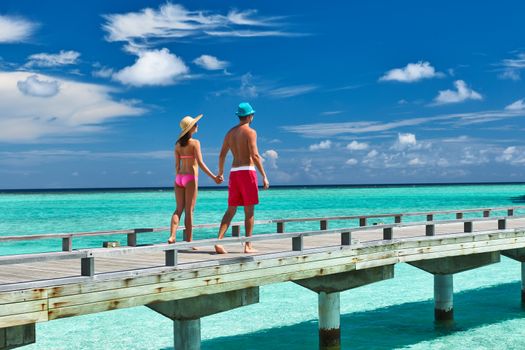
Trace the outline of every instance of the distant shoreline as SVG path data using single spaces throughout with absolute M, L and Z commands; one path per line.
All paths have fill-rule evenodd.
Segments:
M 299 189 L 322 188 L 380 188 L 403 187 L 421 187 L 444 186 L 479 186 L 502 185 L 525 185 L 525 182 L 462 182 L 460 183 L 402 183 L 380 184 L 333 184 L 311 185 L 273 185 L 270 189 Z M 131 187 L 113 188 L 109 187 L 107 188 L 54 188 L 32 189 L 0 189 L 0 194 L 13 193 L 78 193 L 101 192 L 154 192 L 173 191 L 173 187 Z M 203 186 L 198 190 L 227 190 L 227 186 Z

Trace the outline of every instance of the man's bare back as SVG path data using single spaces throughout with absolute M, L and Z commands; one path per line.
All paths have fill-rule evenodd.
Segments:
M 226 136 L 225 140 L 228 146 L 232 153 L 233 157 L 232 167 L 247 166 L 253 166 L 254 162 L 251 155 L 250 142 L 252 140 L 257 136 L 254 130 L 250 128 L 249 124 L 244 124 L 236 126 L 229 131 Z

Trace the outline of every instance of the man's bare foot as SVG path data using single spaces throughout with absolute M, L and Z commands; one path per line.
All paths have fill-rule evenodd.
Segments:
M 259 251 L 255 249 L 254 249 L 251 244 L 247 244 L 249 243 L 245 244 L 244 249 L 244 253 L 254 253 Z
M 228 253 L 224 248 L 222 245 L 215 245 L 215 250 L 217 254 L 226 254 Z
M 199 250 L 199 248 L 197 247 L 192 247 L 191 249 L 195 251 Z
M 171 244 L 172 244 L 176 242 L 176 238 L 175 237 L 171 237 L 168 239 L 168 243 Z

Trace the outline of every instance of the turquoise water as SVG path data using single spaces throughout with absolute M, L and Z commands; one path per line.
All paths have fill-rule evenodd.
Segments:
M 520 264 L 503 257 L 501 263 L 454 275 L 455 325 L 448 329 L 437 328 L 433 322 L 433 277 L 404 263 L 395 267 L 396 278 L 341 293 L 341 324 L 343 349 L 525 349 L 525 312 L 520 305 Z M 256 211 L 256 219 L 341 215 L 522 205 L 525 185 L 486 185 L 482 186 L 439 186 L 417 187 L 272 189 L 261 193 L 261 202 Z M 166 191 L 143 191 L 139 192 L 104 192 L 0 194 L 0 235 L 11 235 L 167 226 L 174 204 L 173 193 Z M 291 282 L 261 287 L 261 303 L 204 318 L 202 322 L 203 349 L 317 349 L 317 298 L 315 294 Z M 25 349 L 173 349 L 172 322 L 142 306 L 97 314 L 58 320 L 37 325 L 37 343 Z M 227 192 L 218 190 L 200 191 L 196 212 L 196 223 L 218 222 L 225 208 Z M 37 243 L 0 244 L 0 254 L 58 250 L 61 241 L 46 240 Z M 75 247 L 99 246 L 104 238 L 92 238 L 74 242 Z M 165 240 L 166 234 L 141 235 L 139 242 L 160 242 Z M 286 226 L 287 230 L 316 229 L 319 223 L 302 223 Z M 196 238 L 215 237 L 215 230 L 201 230 L 194 233 Z M 260 225 L 255 229 L 258 234 L 274 231 L 276 227 Z M 336 227 L 345 224 L 337 221 L 329 226 Z M 238 220 L 242 220 L 242 213 L 238 213 Z

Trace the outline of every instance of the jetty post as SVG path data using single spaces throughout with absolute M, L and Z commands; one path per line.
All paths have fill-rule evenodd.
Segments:
M 449 322 L 453 320 L 453 274 L 473 269 L 498 262 L 500 261 L 500 251 L 495 252 L 477 253 L 477 254 L 454 256 L 415 261 L 409 262 L 409 264 L 434 275 L 434 295 L 435 309 L 434 313 L 436 322 Z
M 201 350 L 201 324 L 200 319 L 203 317 L 259 302 L 259 287 L 250 287 L 244 289 L 228 291 L 214 294 L 204 295 L 183 299 L 157 302 L 146 305 L 151 309 L 173 320 L 174 342 L 174 350 Z
M 319 350 L 341 350 L 340 317 L 340 292 L 362 286 L 394 277 L 394 265 L 386 265 L 384 266 L 374 267 L 361 270 L 354 270 L 346 272 L 303 279 L 293 281 L 297 284 L 318 293 L 319 341 Z
M 515 249 L 502 251 L 501 254 L 507 257 L 520 262 L 521 264 L 521 302 L 525 307 L 525 248 L 521 248 L 519 249 Z
M 435 308 L 434 312 L 435 316 L 435 320 L 440 321 L 453 320 L 453 274 L 434 274 L 434 290 Z
M 26 324 L 3 328 L 0 328 L 0 349 L 4 350 L 11 349 L 24 346 L 35 343 L 36 338 L 35 333 L 35 323 Z

